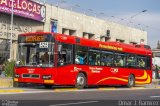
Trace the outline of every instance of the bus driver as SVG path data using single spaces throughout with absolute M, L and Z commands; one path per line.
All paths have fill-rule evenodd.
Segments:
M 49 63 L 49 57 L 48 52 L 45 52 L 44 55 L 43 54 L 41 58 L 43 63 Z

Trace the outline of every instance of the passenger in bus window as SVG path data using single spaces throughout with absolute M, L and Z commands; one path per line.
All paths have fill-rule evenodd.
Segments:
M 31 54 L 34 55 L 30 57 L 32 57 L 32 64 L 36 62 L 36 54 Z
M 93 56 L 89 56 L 89 64 L 91 65 L 95 65 L 95 61 Z
M 80 63 L 79 58 L 79 56 L 77 54 L 75 58 L 75 63 L 78 64 Z
M 106 61 L 106 56 L 102 56 L 101 59 L 101 65 L 104 66 Z
M 145 63 L 143 59 L 140 59 L 139 63 L 139 67 L 142 68 L 146 67 L 145 66 Z
M 63 50 L 62 51 L 58 53 L 58 65 L 62 66 L 66 64 L 67 63 L 66 60 L 66 52 L 67 51 Z
M 63 57 L 61 53 L 58 53 L 58 66 L 60 66 L 64 65 L 64 61 Z
M 75 63 L 78 64 L 84 64 L 84 56 L 83 58 L 82 54 L 77 55 L 79 54 L 77 54 L 75 59 Z
M 127 66 L 133 66 L 135 61 L 134 62 L 134 57 L 131 57 L 131 56 L 127 58 L 127 64 L 126 62 Z
M 97 55 L 96 60 L 96 65 L 100 65 L 100 55 Z
M 107 66 L 110 66 L 112 62 L 112 57 L 113 56 L 109 55 L 106 57 L 106 61 L 105 61 Z
M 124 63 L 122 57 L 118 57 L 117 61 L 116 66 L 124 66 Z
M 79 64 L 84 64 L 84 57 L 81 55 L 79 55 Z
M 119 62 L 120 64 L 120 66 L 124 66 L 124 63 L 122 57 Z
M 37 64 L 35 63 L 39 64 L 40 63 L 39 58 L 39 53 L 37 51 L 36 54 L 34 54 L 32 58 L 33 62 L 32 64 Z

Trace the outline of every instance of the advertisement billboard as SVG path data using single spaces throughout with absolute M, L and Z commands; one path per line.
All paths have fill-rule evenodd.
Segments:
M 52 21 L 51 22 L 51 32 L 53 32 L 57 33 L 57 22 L 58 21 L 54 20 Z
M 14 6 L 13 10 L 14 14 L 15 15 L 31 19 L 36 20 L 41 22 L 45 22 L 46 8 L 44 5 L 40 4 L 30 0 L 13 0 L 13 8 Z M 12 0 L 0 0 L 0 12 L 5 13 L 11 14 L 12 12 Z

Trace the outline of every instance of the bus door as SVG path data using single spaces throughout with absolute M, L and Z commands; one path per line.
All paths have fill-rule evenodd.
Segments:
M 69 44 L 59 43 L 58 46 L 58 52 L 57 57 L 58 55 L 57 64 L 57 83 L 60 84 L 73 84 L 73 80 L 75 79 L 74 76 L 75 76 L 73 71 L 74 65 L 72 64 L 73 62 L 72 63 L 73 54 L 72 50 L 73 46 Z

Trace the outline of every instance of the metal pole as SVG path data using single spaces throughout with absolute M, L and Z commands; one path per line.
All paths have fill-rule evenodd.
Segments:
M 13 0 L 12 1 L 11 14 L 11 28 L 10 41 L 10 56 L 9 60 L 11 61 L 12 59 L 12 49 L 13 51 L 12 46 L 12 41 L 13 29 Z
M 128 25 L 131 23 L 132 23 L 132 19 L 136 16 L 142 13 L 147 12 L 147 10 L 144 10 L 130 17 L 130 19 Z

